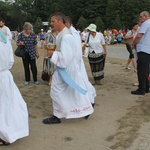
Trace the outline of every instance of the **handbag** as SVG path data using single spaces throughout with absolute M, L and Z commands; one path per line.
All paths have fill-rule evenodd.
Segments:
M 123 44 L 127 44 L 132 45 L 133 41 L 133 38 L 129 38 L 127 39 L 123 39 L 121 43 Z M 132 30 L 131 32 L 131 36 L 133 34 Z
M 20 57 L 24 57 L 26 52 L 25 50 L 25 46 L 23 45 L 19 45 L 16 49 L 14 53 L 15 53 L 16 56 Z M 23 40 L 22 35 L 24 33 L 21 33 L 21 40 Z
M 89 44 L 89 39 L 90 33 L 89 33 L 87 41 L 83 54 L 84 57 L 88 57 L 89 51 L 89 47 L 90 49 L 88 42 Z
M 41 78 L 43 81 L 49 81 L 50 77 L 50 74 L 49 76 L 46 66 L 45 68 L 46 64 L 46 59 L 44 57 L 43 64 L 43 69 L 42 73 Z
M 15 55 L 19 57 L 24 57 L 26 52 L 25 50 L 25 46 L 24 45 L 20 45 L 16 48 L 15 53 Z
M 132 45 L 133 42 L 133 38 L 129 38 L 131 39 L 124 39 L 122 40 L 122 44 L 127 44 Z

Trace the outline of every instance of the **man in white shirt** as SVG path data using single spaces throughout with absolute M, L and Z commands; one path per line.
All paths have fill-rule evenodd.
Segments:
M 137 65 L 137 72 L 139 84 L 139 86 L 137 90 L 131 92 L 131 94 L 138 95 L 144 95 L 149 92 L 149 84 L 148 80 L 149 72 L 150 54 L 150 41 L 149 43 L 150 35 L 150 16 L 149 12 L 145 11 L 144 11 L 140 13 L 139 20 L 142 24 L 138 31 L 138 32 L 133 42 L 133 48 L 134 48 L 136 44 L 137 56 L 138 56 Z

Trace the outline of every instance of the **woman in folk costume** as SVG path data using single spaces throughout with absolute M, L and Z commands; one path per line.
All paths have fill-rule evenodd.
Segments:
M 16 140 L 29 135 L 28 120 L 28 113 L 26 104 L 23 99 L 16 85 L 13 80 L 12 74 L 9 70 L 12 66 L 14 62 L 13 52 L 12 48 L 9 43 L 8 43 L 6 38 L 2 32 L 0 32 L 0 145 L 7 145 L 12 143 L 16 141 Z
M 51 60 L 54 64 L 56 68 L 56 69 L 52 77 L 52 82 L 50 94 L 52 99 L 53 109 L 53 116 L 49 118 L 44 119 L 43 122 L 45 124 L 54 124 L 61 123 L 61 118 L 79 118 L 84 117 L 93 113 L 93 109 L 90 98 L 87 91 L 86 84 L 83 79 L 77 62 L 75 58 L 76 56 L 76 45 L 74 41 L 74 39 L 70 32 L 70 31 L 66 26 L 65 28 L 64 20 L 64 16 L 63 14 L 58 12 L 58 13 L 53 14 L 51 20 L 51 24 L 54 29 L 59 32 L 56 39 L 56 49 L 53 53 L 51 59 Z M 71 78 L 75 84 L 80 85 L 78 86 L 74 86 L 74 84 L 70 83 Z M 68 74 L 67 79 L 70 78 L 69 82 L 66 81 L 66 74 L 67 76 Z
M 87 45 L 88 43 L 89 47 L 89 54 L 88 56 L 89 62 L 91 69 L 92 75 L 94 79 L 93 85 L 97 84 L 100 85 L 103 83 L 101 81 L 104 77 L 104 73 L 105 59 L 107 54 L 105 41 L 104 37 L 102 33 L 96 31 L 96 27 L 97 28 L 95 24 L 90 24 L 87 28 L 87 29 L 89 32 L 89 34 L 87 39 L 85 43 Z

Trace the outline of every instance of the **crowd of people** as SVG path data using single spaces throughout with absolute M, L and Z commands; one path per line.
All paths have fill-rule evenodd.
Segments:
M 131 91 L 131 94 L 138 95 L 144 95 L 149 92 L 149 84 L 148 80 L 150 64 L 150 14 L 146 11 L 140 12 L 139 20 L 140 28 L 137 23 L 133 24 L 133 28 L 127 32 L 119 29 L 119 32 L 115 29 L 103 32 L 104 34 L 97 32 L 97 26 L 93 23 L 88 26 L 81 34 L 73 27 L 71 18 L 59 12 L 52 14 L 50 22 L 51 26 L 45 35 L 42 29 L 39 35 L 41 43 L 41 48 L 44 49 L 44 55 L 43 59 L 47 58 L 47 64 L 50 63 L 53 68 L 53 72 L 48 74 L 52 77 L 49 81 L 50 89 L 50 96 L 52 101 L 53 115 L 42 120 L 43 124 L 60 124 L 62 118 L 70 119 L 71 118 L 83 118 L 88 119 L 90 115 L 94 112 L 94 108 L 96 93 L 96 91 L 93 85 L 101 85 L 104 74 L 105 61 L 107 54 L 106 46 L 108 35 L 109 34 L 114 36 L 118 43 L 121 43 L 123 36 L 127 39 L 133 39 L 132 44 L 126 44 L 126 47 L 130 54 L 127 63 L 126 68 L 129 69 L 129 63 L 132 62 L 134 67 L 135 72 L 137 72 L 138 82 L 138 89 L 134 91 Z M 1 119 L 0 128 L 0 145 L 8 145 L 23 137 L 29 136 L 28 117 L 28 112 L 26 104 L 19 90 L 13 80 L 12 73 L 8 70 L 13 66 L 14 58 L 11 43 L 12 36 L 9 28 L 5 24 L 5 23 L 1 18 L 0 23 L 0 96 L 0 121 Z M 36 61 L 39 57 L 37 43 L 37 37 L 33 32 L 33 25 L 26 21 L 23 26 L 23 30 L 19 35 L 16 42 L 17 46 L 24 45 L 26 52 L 22 59 L 25 75 L 25 80 L 24 85 L 27 86 L 30 84 L 30 66 L 34 84 L 39 85 L 39 82 L 37 78 L 37 70 Z M 94 82 L 90 84 L 83 60 L 83 52 L 87 46 L 89 49 L 88 58 Z M 133 49 L 135 49 L 137 56 L 137 64 L 134 60 Z M 51 45 L 53 49 L 52 51 Z
M 121 44 L 124 37 L 127 31 L 124 29 L 116 30 L 118 29 L 108 29 L 103 31 L 105 32 L 103 33 L 105 38 L 106 44 L 109 44 L 107 45 L 112 44 L 113 45 L 119 43 L 117 44 Z
M 107 29 L 102 33 L 101 31 L 99 32 L 103 34 L 105 41 L 105 43 L 109 45 L 109 44 L 113 45 L 119 43 L 117 44 L 121 44 L 122 41 L 125 35 L 129 29 L 128 30 L 122 29 L 119 30 L 115 29 Z M 88 30 L 86 27 L 83 31 L 84 32 L 80 32 L 83 43 L 84 42 L 87 36 Z

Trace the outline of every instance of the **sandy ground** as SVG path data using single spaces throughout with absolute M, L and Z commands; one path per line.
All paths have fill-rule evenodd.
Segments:
M 30 135 L 17 141 L 11 145 L 4 147 L 0 147 L 0 150 L 47 150 L 45 149 L 54 150 L 114 150 L 149 150 L 150 148 L 149 142 L 150 136 L 150 127 L 149 129 L 150 113 L 149 109 L 150 107 L 149 98 L 150 94 L 146 94 L 145 96 L 139 96 L 131 95 L 130 92 L 138 87 L 133 86 L 133 83 L 136 82 L 136 74 L 133 70 L 133 66 L 130 70 L 126 70 L 125 67 L 126 60 L 124 59 L 110 58 L 109 56 L 106 60 L 105 73 L 105 77 L 103 81 L 103 85 L 94 85 L 97 92 L 97 96 L 95 100 L 95 109 L 94 113 L 90 116 L 88 120 L 82 118 L 78 119 L 62 119 L 62 123 L 57 125 L 46 125 L 42 124 L 42 120 L 48 116 L 52 115 L 52 109 L 51 100 L 49 96 L 50 86 L 48 86 L 47 82 L 42 81 L 41 78 L 43 55 L 43 50 L 39 48 L 40 57 L 37 61 L 38 73 L 38 78 L 40 85 L 35 85 L 31 82 L 28 86 L 23 86 L 24 78 L 24 74 L 23 67 L 21 59 L 15 56 L 15 62 L 13 67 L 11 71 L 14 77 L 14 79 L 22 94 L 27 104 L 29 113 L 29 119 Z M 85 63 L 90 82 L 94 81 L 93 80 L 87 58 L 84 58 Z

